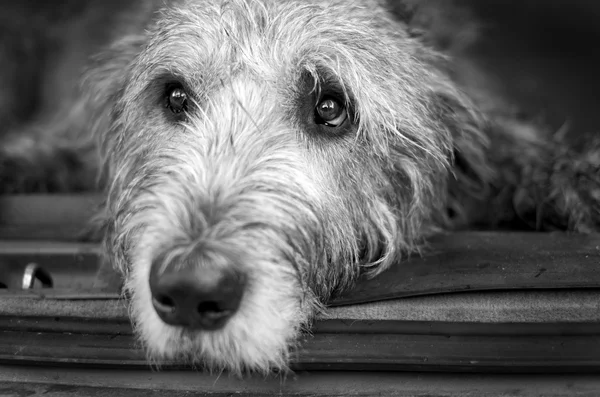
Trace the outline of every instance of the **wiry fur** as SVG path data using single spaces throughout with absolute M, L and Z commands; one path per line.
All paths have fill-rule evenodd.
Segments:
M 100 139 L 103 179 L 108 193 L 103 218 L 107 257 L 125 276 L 136 330 L 151 360 L 175 358 L 237 373 L 287 367 L 290 347 L 313 316 L 333 294 L 352 285 L 361 271 L 375 275 L 417 250 L 425 237 L 439 230 L 485 224 L 498 225 L 508 218 L 522 218 L 529 223 L 532 209 L 537 227 L 546 222 L 580 232 L 599 229 L 598 190 L 599 147 L 591 145 L 585 155 L 561 152 L 562 142 L 535 124 L 519 121 L 496 103 L 483 104 L 481 113 L 470 99 L 485 97 L 480 86 L 458 85 L 450 59 L 423 41 L 417 25 L 393 18 L 379 1 L 174 0 L 156 16 L 154 7 L 138 9 L 128 31 L 95 58 L 86 80 L 89 92 L 86 104 L 92 135 Z M 162 323 L 152 306 L 149 281 L 150 265 L 157 256 L 184 257 L 199 248 L 211 266 L 232 266 L 247 275 L 248 283 L 240 309 L 221 331 L 194 332 Z M 351 119 L 343 128 L 329 130 L 313 123 L 313 110 L 320 92 L 336 89 L 343 98 Z M 182 82 L 193 100 L 185 120 L 173 121 L 164 105 L 164 84 L 170 81 Z M 585 175 L 585 182 L 570 176 Z M 551 212 L 540 212 L 543 203 Z

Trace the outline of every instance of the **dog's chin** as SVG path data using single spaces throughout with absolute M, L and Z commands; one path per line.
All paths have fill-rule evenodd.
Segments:
M 210 372 L 226 371 L 235 375 L 254 373 L 266 374 L 275 370 L 287 371 L 291 352 L 303 329 L 313 315 L 317 306 L 316 299 L 298 295 L 300 290 L 294 278 L 287 278 L 275 272 L 281 266 L 274 266 L 270 271 L 254 272 L 252 286 L 269 286 L 269 288 L 251 288 L 245 293 L 241 304 L 235 315 L 220 329 L 212 331 L 192 330 L 167 324 L 161 320 L 153 307 L 149 282 L 149 262 L 145 264 L 140 262 L 133 265 L 125 286 L 130 294 L 130 313 L 134 326 L 134 331 L 146 353 L 149 363 L 157 368 L 166 361 L 175 361 L 179 364 L 188 364 Z M 282 283 L 286 278 L 290 281 Z

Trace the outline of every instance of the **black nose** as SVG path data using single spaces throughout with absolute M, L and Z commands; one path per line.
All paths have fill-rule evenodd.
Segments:
M 186 327 L 191 329 L 214 330 L 222 328 L 238 309 L 244 292 L 245 278 L 242 272 L 223 258 L 216 260 L 214 254 L 209 261 L 205 255 L 194 253 L 184 257 L 177 255 L 171 255 L 169 262 L 165 262 L 166 255 L 161 255 L 153 261 L 150 273 L 150 285 L 153 305 L 160 318 L 167 324 Z

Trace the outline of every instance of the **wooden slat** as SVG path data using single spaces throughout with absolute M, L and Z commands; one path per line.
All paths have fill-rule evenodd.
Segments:
M 101 201 L 99 195 L 12 195 L 10 196 L 0 196 L 0 239 L 7 240 L 21 239 L 34 240 L 50 240 L 75 241 L 81 239 L 85 230 L 89 225 L 89 221 L 96 212 Z
M 600 335 L 525 335 L 515 336 L 400 334 L 316 334 L 303 341 L 300 348 L 292 356 L 292 368 L 296 370 L 375 370 L 444 371 L 510 373 L 526 372 L 531 373 L 600 373 Z M 2 331 L 0 335 L 0 363 L 72 366 L 119 367 L 144 368 L 148 366 L 144 353 L 136 347 L 136 342 L 131 335 L 101 335 Z M 160 365 L 165 369 L 184 368 L 181 363 L 165 362 Z
M 520 233 L 464 232 L 437 236 L 431 240 L 429 248 L 425 248 L 423 256 L 415 256 L 409 260 L 392 267 L 380 276 L 372 279 L 362 278 L 355 288 L 333 301 L 331 305 L 344 305 L 362 302 L 427 294 L 480 290 L 552 289 L 559 288 L 600 288 L 600 234 L 580 235 L 561 233 Z
M 600 322 L 571 322 L 561 321 L 541 323 L 529 322 L 501 322 L 497 323 L 475 322 L 453 322 L 445 320 L 432 321 L 406 320 L 392 320 L 349 318 L 342 320 L 323 317 L 317 319 L 311 330 L 311 334 L 393 334 L 410 335 L 479 336 L 508 336 L 527 335 L 550 336 L 589 336 L 600 335 Z M 37 316 L 0 316 L 0 330 L 14 332 L 70 333 L 74 334 L 131 336 L 133 333 L 129 319 L 125 317 L 109 318 L 101 320 L 70 316 L 43 317 Z
M 599 292 L 595 290 L 563 291 L 554 290 L 550 291 L 480 292 L 423 296 L 376 302 L 366 304 L 332 307 L 318 317 L 317 328 L 322 326 L 322 320 L 328 323 L 351 324 L 355 327 L 362 321 L 372 323 L 369 332 L 378 332 L 386 324 L 391 324 L 396 321 L 405 322 L 439 322 L 500 324 L 505 323 L 549 324 L 562 323 L 570 325 L 578 323 L 600 324 L 600 305 Z M 62 321 L 97 321 L 102 323 L 117 321 L 126 323 L 128 319 L 127 301 L 123 300 L 80 300 L 24 299 L 4 296 L 0 301 L 0 319 L 18 318 L 23 319 L 29 318 L 43 326 L 42 330 L 53 330 L 53 325 L 44 324 L 43 319 Z M 328 328 L 325 332 L 338 332 Z
M 211 375 L 189 371 L 164 371 L 78 368 L 48 368 L 31 366 L 0 366 L 0 393 L 19 396 L 63 397 L 76 395 L 102 397 L 136 397 L 227 396 L 291 396 L 298 397 L 345 396 L 464 397 L 468 396 L 479 397 L 517 396 L 540 397 L 597 397 L 600 389 L 600 378 L 596 375 L 521 375 L 504 374 L 500 375 L 391 372 L 298 372 L 285 377 L 277 376 L 236 379 L 223 374 Z

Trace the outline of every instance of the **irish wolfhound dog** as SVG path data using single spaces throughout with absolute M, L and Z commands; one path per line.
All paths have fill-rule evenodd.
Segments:
M 599 146 L 591 143 L 579 154 L 562 144 L 562 136 L 516 119 L 485 97 L 478 84 L 458 84 L 450 60 L 421 37 L 409 23 L 391 16 L 380 1 L 181 0 L 155 13 L 162 4 L 145 2 L 127 13 L 110 48 L 96 57 L 86 81 L 90 91 L 86 111 L 78 102 L 64 118 L 64 123 L 82 120 L 93 125 L 91 135 L 100 137 L 101 161 L 107 192 L 104 220 L 107 257 L 123 272 L 131 299 L 131 313 L 135 328 L 151 359 L 180 359 L 236 373 L 286 368 L 293 342 L 330 297 L 351 285 L 360 273 L 377 274 L 417 250 L 425 237 L 440 230 L 477 225 L 496 225 L 510 219 L 520 219 L 539 229 L 597 230 L 600 220 L 598 183 Z M 10 151 L 4 150 L 3 161 L 12 166 Z M 45 140 L 47 147 L 55 146 L 56 137 Z

